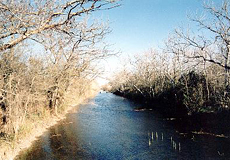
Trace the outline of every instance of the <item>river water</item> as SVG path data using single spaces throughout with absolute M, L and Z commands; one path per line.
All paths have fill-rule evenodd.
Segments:
M 151 110 L 139 110 L 137 109 L 146 107 L 110 93 L 101 93 L 86 103 L 77 107 L 76 113 L 69 113 L 66 119 L 62 121 L 58 124 L 52 127 L 40 137 L 34 143 L 29 149 L 22 152 L 16 159 L 24 159 L 43 160 L 48 159 L 52 160 L 83 159 L 87 160 L 92 159 L 108 160 L 113 159 L 125 159 L 129 160 L 138 159 L 171 159 L 230 159 L 230 142 L 229 138 L 224 138 L 207 135 L 191 135 L 181 134 L 177 127 L 171 123 L 168 119 L 164 118 L 157 113 Z

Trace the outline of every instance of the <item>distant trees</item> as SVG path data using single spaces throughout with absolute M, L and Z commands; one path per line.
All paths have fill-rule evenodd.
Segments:
M 172 77 L 170 69 L 169 61 L 169 57 L 166 55 L 156 51 L 152 49 L 142 54 L 137 55 L 131 60 L 130 61 L 130 66 L 131 70 L 129 70 L 125 69 L 120 72 L 116 74 L 115 79 L 110 82 L 113 89 L 119 88 L 120 93 L 121 92 L 127 92 L 136 93 L 134 94 L 129 96 L 136 96 L 140 98 L 151 99 L 156 96 L 156 94 L 164 91 L 164 89 L 169 87 L 168 82 L 172 80 L 173 77 Z
M 201 112 L 216 112 L 228 109 L 230 104 L 229 72 L 230 66 L 230 13 L 230 2 L 225 0 L 219 8 L 212 4 L 205 4 L 204 8 L 207 13 L 207 17 L 198 17 L 190 19 L 201 27 L 198 30 L 193 32 L 189 29 L 186 30 L 180 29 L 175 30 L 169 37 L 165 47 L 161 52 L 157 51 L 151 50 L 131 60 L 131 69 L 125 71 L 128 73 L 117 74 L 117 76 L 124 75 L 128 75 L 128 80 L 119 85 L 124 89 L 116 89 L 117 85 L 114 86 L 113 81 L 111 82 L 112 90 L 127 97 L 144 101 L 160 103 L 163 111 L 164 110 L 171 113 L 180 114 L 180 112 L 190 114 Z
M 116 1 L 96 0 L 51 1 L 43 0 L 29 1 L 31 0 L 14 1 L 2 0 L 0 3 L 0 94 L 0 135 L 17 135 L 18 131 L 25 120 L 44 116 L 45 109 L 50 109 L 51 112 L 57 114 L 70 97 L 76 96 L 75 99 L 85 95 L 89 91 L 91 82 L 99 72 L 96 69 L 95 64 L 99 59 L 104 58 L 109 55 L 106 44 L 101 43 L 105 35 L 109 33 L 110 31 L 107 25 L 92 19 L 88 17 L 92 12 L 109 9 L 119 6 Z M 35 51 L 38 46 L 42 48 L 39 53 L 28 53 Z

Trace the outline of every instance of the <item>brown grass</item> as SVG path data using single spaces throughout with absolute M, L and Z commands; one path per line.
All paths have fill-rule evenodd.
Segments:
M 70 102 L 71 98 L 69 100 L 65 105 L 68 107 L 62 107 L 63 112 L 61 112 L 57 115 L 53 115 L 47 110 L 42 111 L 44 112 L 43 116 L 37 117 L 36 116 L 31 119 L 31 118 L 26 120 L 24 124 L 20 129 L 17 136 L 11 139 L 0 139 L 0 160 L 10 160 L 15 158 L 20 152 L 21 151 L 26 149 L 30 147 L 33 142 L 47 130 L 47 129 L 56 124 L 60 121 L 66 118 L 66 114 L 72 112 L 77 112 L 77 106 L 85 101 L 90 98 L 94 97 L 97 94 L 96 89 L 92 90 L 94 91 L 89 92 L 83 96 L 77 98 L 76 97 L 74 101 Z

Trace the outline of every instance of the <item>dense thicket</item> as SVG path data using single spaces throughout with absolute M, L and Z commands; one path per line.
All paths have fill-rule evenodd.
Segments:
M 58 115 L 68 103 L 88 94 L 91 88 L 91 83 L 98 74 L 97 66 L 96 65 L 101 58 L 108 56 L 107 46 L 101 43 L 105 35 L 110 32 L 106 24 L 90 18 L 90 14 L 95 11 L 109 9 L 119 5 L 114 1 L 94 0 L 53 1 L 43 0 L 32 1 L 28 0 L 15 1 L 2 0 L 0 3 L 0 135 L 6 137 L 16 136 L 19 131 L 23 129 L 24 123 L 28 120 L 32 122 L 39 118 L 46 116 L 47 113 Z
M 194 113 L 205 112 L 216 112 L 228 109 L 229 101 L 229 96 L 226 88 L 224 84 L 224 69 L 215 65 L 211 65 L 205 69 L 209 71 L 208 73 L 202 69 L 202 65 L 195 68 L 190 66 L 187 68 L 183 67 L 183 71 L 179 71 L 179 69 L 172 66 L 170 68 L 170 62 L 160 56 L 155 52 L 151 51 L 149 55 L 145 54 L 134 60 L 136 63 L 131 63 L 134 65 L 130 71 L 124 70 L 116 74 L 115 79 L 110 82 L 111 92 L 136 100 L 149 103 L 156 107 L 161 106 L 160 110 L 166 113 L 173 115 L 183 116 L 190 115 Z M 220 76 L 216 77 L 215 74 L 217 71 Z

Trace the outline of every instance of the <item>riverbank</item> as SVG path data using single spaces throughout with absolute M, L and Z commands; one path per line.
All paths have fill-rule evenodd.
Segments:
M 13 139 L 12 140 L 8 139 L 0 139 L 0 160 L 11 160 L 15 158 L 20 152 L 21 151 L 30 147 L 33 142 L 47 130 L 47 129 L 56 124 L 60 121 L 66 118 L 66 114 L 72 112 L 76 111 L 76 107 L 80 104 L 84 103 L 86 100 L 91 98 L 95 96 L 97 92 L 95 89 L 93 92 L 91 92 L 85 96 L 81 97 L 74 101 L 74 103 L 68 105 L 62 112 L 57 115 L 51 114 L 47 109 L 46 113 L 47 112 L 46 116 L 42 117 L 39 118 L 32 122 L 26 122 L 24 123 L 28 125 L 23 129 L 27 132 L 23 131 L 19 132 L 19 134 Z
M 230 159 L 230 140 L 220 135 L 215 135 L 203 132 L 196 132 L 189 134 L 178 132 L 177 128 L 170 124 L 170 123 L 175 121 L 172 119 L 165 119 L 158 113 L 153 110 L 137 110 L 136 108 L 144 107 L 145 106 L 122 97 L 109 93 L 101 93 L 83 105 L 77 107 L 78 112 L 69 114 L 65 120 L 47 130 L 44 135 L 40 136 L 32 146 L 27 150 L 19 155 L 16 159 L 38 160 L 49 159 L 55 159 L 59 160 L 66 159 L 124 159 L 188 159 Z M 174 125 L 179 125 L 178 123 Z
M 230 113 L 228 109 L 205 111 L 204 112 L 200 111 L 195 113 L 190 114 L 183 103 L 182 105 L 181 99 L 179 100 L 172 96 L 174 93 L 169 92 L 158 97 L 151 99 L 145 98 L 140 94 L 135 94 L 127 92 L 121 92 L 116 90 L 114 93 L 116 95 L 127 98 L 133 101 L 143 104 L 144 108 L 154 110 L 158 112 L 168 121 L 173 125 L 174 125 L 177 130 L 182 133 L 189 134 L 207 134 L 215 136 L 230 137 L 230 127 L 229 123 L 230 119 Z

